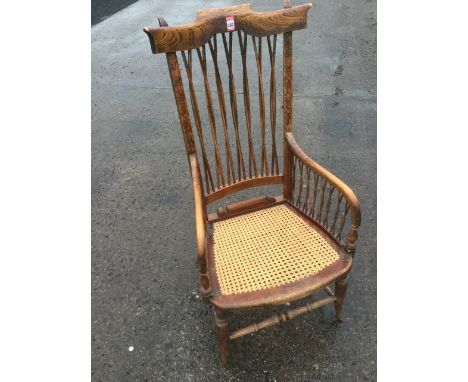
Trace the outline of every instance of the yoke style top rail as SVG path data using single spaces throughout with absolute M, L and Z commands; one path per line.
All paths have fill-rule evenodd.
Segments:
M 166 53 L 198 48 L 209 41 L 215 34 L 227 32 L 226 17 L 234 17 L 235 30 L 240 30 L 254 37 L 261 37 L 303 29 L 307 27 L 307 12 L 312 7 L 311 3 L 273 11 L 259 12 L 252 10 L 250 4 L 211 9 L 198 11 L 195 22 L 176 26 L 171 26 L 144 28 L 145 33 L 149 36 L 151 47 L 153 53 Z

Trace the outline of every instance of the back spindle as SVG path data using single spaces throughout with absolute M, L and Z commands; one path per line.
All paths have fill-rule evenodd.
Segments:
M 201 168 L 200 175 L 203 186 L 204 199 L 207 204 L 243 189 L 265 185 L 283 184 L 284 196 L 291 201 L 292 194 L 292 157 L 285 146 L 282 166 L 280 166 L 277 148 L 277 95 L 276 60 L 278 39 L 283 37 L 283 109 L 284 131 L 292 131 L 292 31 L 305 28 L 310 4 L 292 7 L 287 0 L 282 10 L 263 12 L 254 12 L 248 4 L 198 12 L 195 22 L 169 28 L 163 18 L 159 18 L 160 28 L 144 28 L 149 37 L 153 53 L 166 53 L 167 59 L 188 156 L 196 153 Z M 179 51 L 186 75 L 186 90 L 190 98 L 191 115 L 188 108 L 176 55 Z M 251 96 L 258 90 L 258 109 L 253 107 Z M 249 78 L 249 71 L 256 71 L 257 78 L 253 84 Z M 197 81 L 198 63 L 200 70 L 200 89 Z M 196 131 L 196 138 L 192 132 L 191 117 Z M 239 59 L 239 72 L 236 71 L 235 59 Z M 236 33 L 239 45 L 232 43 Z M 268 48 L 266 64 L 262 58 Z M 223 53 L 219 51 L 222 39 Z M 228 97 L 223 93 L 229 87 Z M 242 101 L 238 102 L 238 97 L 242 97 Z M 232 24 L 227 24 L 228 17 Z

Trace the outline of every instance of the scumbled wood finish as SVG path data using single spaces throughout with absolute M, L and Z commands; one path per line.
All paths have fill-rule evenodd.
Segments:
M 241 6 L 228 7 L 199 12 L 196 21 L 186 24 L 172 27 L 154 28 L 145 28 L 144 30 L 149 37 L 153 53 L 163 53 L 181 51 L 191 49 L 196 49 L 209 42 L 215 34 L 226 32 L 226 16 L 233 16 L 235 21 L 236 29 L 244 32 L 251 36 L 260 37 L 293 31 L 305 28 L 307 21 L 307 12 L 312 6 L 310 3 L 285 9 L 267 12 L 256 12 L 251 9 L 250 4 L 245 4 Z
M 343 321 L 343 306 L 347 285 L 347 276 L 352 266 L 360 222 L 360 206 L 355 194 L 345 183 L 307 156 L 293 137 L 293 31 L 305 28 L 307 24 L 307 13 L 312 5 L 308 4 L 293 7 L 286 0 L 283 9 L 266 12 L 254 12 L 249 4 L 198 11 L 194 22 L 177 26 L 168 26 L 164 18 L 159 18 L 160 28 L 145 28 L 153 53 L 165 53 L 191 173 L 194 202 L 197 262 L 200 278 L 200 292 L 204 300 L 213 306 L 216 333 L 223 365 L 227 364 L 230 340 L 279 324 L 330 303 L 334 303 L 338 321 Z M 281 286 L 245 293 L 222 295 L 218 283 L 214 261 L 213 244 L 213 223 L 272 206 L 283 203 L 320 234 L 339 253 L 339 260 L 315 274 Z M 258 323 L 230 332 L 228 317 L 230 312 L 282 304 L 304 298 L 318 292 L 325 293 L 326 297 L 301 307 L 277 314 Z M 283 195 L 259 197 L 238 202 L 209 213 L 208 205 L 245 188 L 283 184 Z M 283 97 L 282 101 L 283 117 L 282 142 L 277 141 L 277 62 L 282 62 Z M 226 21 L 227 16 L 233 16 L 236 30 L 227 32 Z M 284 151 L 282 167 L 278 157 L 278 147 Z M 258 115 L 252 114 L 252 103 L 258 103 Z M 282 51 L 277 52 L 277 41 L 282 38 Z M 233 63 L 238 53 L 239 71 Z M 257 87 L 255 95 L 250 89 L 254 83 Z M 248 67 L 249 63 L 255 68 L 256 73 Z M 201 107 L 206 107 L 206 113 L 201 112 Z M 182 73 L 178 62 L 184 66 Z M 334 291 L 329 287 L 335 283 Z

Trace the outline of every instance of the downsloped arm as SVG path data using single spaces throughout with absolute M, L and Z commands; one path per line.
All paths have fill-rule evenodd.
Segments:
M 295 140 L 292 132 L 285 132 L 285 139 L 289 149 L 293 155 L 295 157 L 314 173 L 324 179 L 340 193 L 346 201 L 349 206 L 351 214 L 351 227 L 346 239 L 345 248 L 349 254 L 354 255 L 356 244 L 358 237 L 358 229 L 361 223 L 360 204 L 355 194 L 349 186 L 329 171 L 310 158 L 300 147 Z M 328 227 L 328 220 L 325 229 L 330 232 L 331 228 L 333 229 L 332 235 L 336 236 L 335 233 L 335 226 Z
M 195 221 L 196 239 L 197 261 L 198 266 L 201 279 L 200 282 L 201 292 L 203 296 L 211 295 L 211 290 L 207 267 L 206 252 L 206 229 L 205 225 L 206 221 L 205 217 L 206 215 L 205 211 L 201 177 L 197 158 L 195 154 L 190 154 L 189 158 L 192 180 L 194 200 L 194 209 Z

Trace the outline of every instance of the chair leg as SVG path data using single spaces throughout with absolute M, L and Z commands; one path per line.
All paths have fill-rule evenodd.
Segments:
M 343 322 L 344 317 L 342 311 L 344 299 L 348 284 L 347 279 L 342 279 L 344 280 L 340 280 L 335 283 L 335 293 L 336 297 L 335 306 L 336 315 L 339 322 Z
M 212 290 L 211 288 L 209 279 L 207 274 L 206 273 L 204 274 L 200 273 L 200 278 L 199 291 L 201 296 L 204 303 L 209 303 L 212 295 Z
M 226 366 L 228 358 L 230 339 L 228 316 L 227 312 L 221 310 L 217 308 L 213 307 L 214 313 L 216 331 L 221 359 L 221 365 Z

